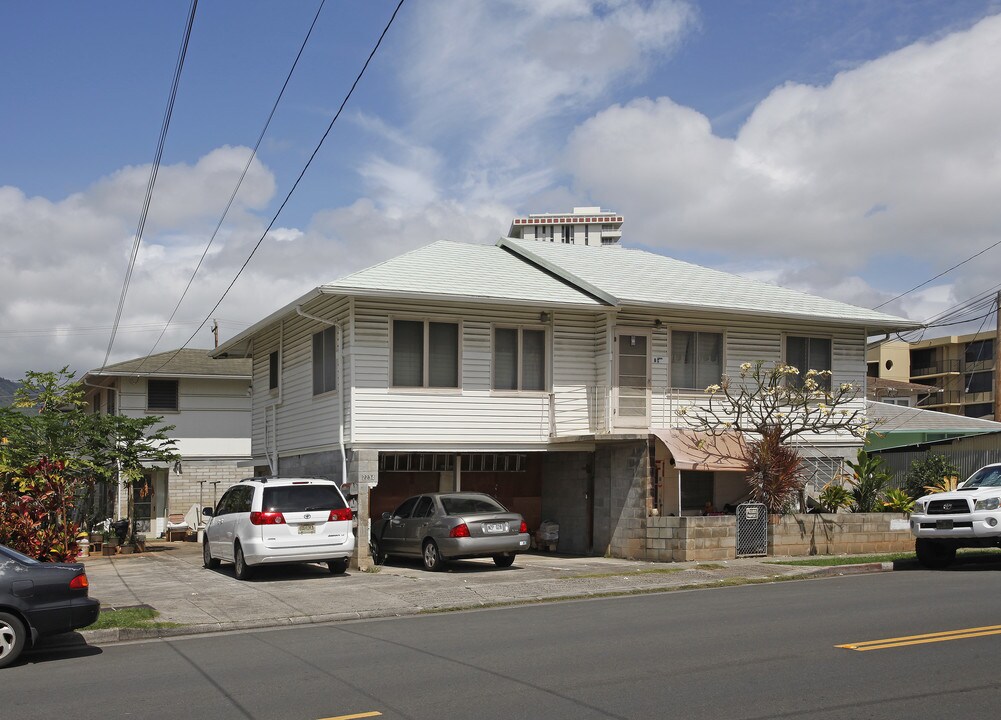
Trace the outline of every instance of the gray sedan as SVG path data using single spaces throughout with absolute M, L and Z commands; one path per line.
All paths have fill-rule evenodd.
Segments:
M 379 565 L 389 556 L 421 557 L 427 570 L 439 571 L 446 561 L 471 558 L 492 557 L 498 567 L 510 567 L 517 553 L 529 549 L 529 537 L 526 524 L 521 515 L 509 511 L 490 495 L 472 492 L 430 493 L 407 498 L 392 514 L 388 512 L 372 524 L 371 549 L 374 561 Z

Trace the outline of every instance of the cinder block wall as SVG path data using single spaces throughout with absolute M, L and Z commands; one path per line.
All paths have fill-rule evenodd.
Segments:
M 647 557 L 647 537 L 646 529 L 650 479 L 648 442 L 642 441 L 603 445 L 595 450 L 595 545 L 594 552 L 607 554 L 613 557 L 641 559 Z
M 847 513 L 827 514 L 817 513 L 813 514 L 794 514 L 770 517 L 768 541 L 769 555 L 784 556 L 800 556 L 846 554 L 900 552 L 913 550 L 914 540 L 909 530 L 907 515 L 896 513 Z
M 564 553 L 585 554 L 592 552 L 592 548 L 588 546 L 588 525 L 587 505 L 588 477 L 592 470 L 593 452 L 549 452 L 542 457 L 542 520 L 551 520 L 559 523 L 560 531 L 557 550 Z
M 171 469 L 168 475 L 168 514 L 186 513 L 194 503 L 206 507 L 213 506 L 213 498 L 219 499 L 225 490 L 242 479 L 253 475 L 251 468 L 237 466 L 237 460 L 214 460 L 198 461 L 184 460 L 181 466 L 182 472 L 178 473 Z
M 716 516 L 648 517 L 646 530 L 647 546 L 646 560 L 671 562 L 725 560 L 736 558 L 736 516 Z

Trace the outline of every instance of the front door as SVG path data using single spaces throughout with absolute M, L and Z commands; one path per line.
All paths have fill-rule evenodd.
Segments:
M 616 354 L 614 420 L 614 427 L 647 428 L 650 423 L 650 356 L 651 332 L 627 328 L 616 331 Z

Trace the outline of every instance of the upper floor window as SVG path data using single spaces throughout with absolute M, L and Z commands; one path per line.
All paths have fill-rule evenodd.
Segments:
M 336 327 L 331 326 L 320 332 L 316 333 L 312 336 L 313 395 L 319 395 L 336 389 Z M 275 358 L 275 365 L 277 374 L 277 352 Z M 274 382 L 277 388 L 277 375 Z
M 993 360 L 994 358 L 994 343 L 993 339 L 988 339 L 971 342 L 966 345 L 964 356 L 965 362 L 969 364 Z
M 459 323 L 406 320 L 394 320 L 392 324 L 392 386 L 399 387 L 459 388 Z
M 808 370 L 823 371 L 832 371 L 832 340 L 828 338 L 789 336 L 786 339 L 786 364 L 795 367 L 799 370 L 799 374 L 791 377 L 797 386 L 802 386 Z M 817 377 L 817 383 L 823 388 L 828 390 L 831 386 L 831 375 Z
M 279 382 L 279 354 L 277 350 L 269 353 L 269 390 L 277 389 Z
M 562 225 L 561 228 L 562 244 L 573 244 L 574 242 L 573 225 Z
M 695 389 L 704 389 L 719 382 L 722 376 L 723 362 L 723 333 L 686 331 L 672 331 L 671 336 L 671 383 L 674 388 Z
M 149 379 L 147 382 L 147 410 L 179 411 L 178 396 L 178 380 L 161 380 Z
M 546 389 L 546 331 L 541 329 L 513 328 L 499 328 L 494 328 L 493 349 L 493 390 L 504 390 L 542 391 Z
M 109 388 L 106 392 L 106 411 L 108 415 L 116 415 L 116 406 L 115 402 L 116 398 L 115 394 L 115 390 Z

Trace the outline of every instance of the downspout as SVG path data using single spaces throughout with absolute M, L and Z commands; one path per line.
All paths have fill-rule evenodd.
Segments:
M 296 305 L 295 310 L 299 316 L 337 328 L 338 344 L 337 359 L 339 374 L 339 385 L 340 401 L 338 405 L 338 435 L 342 465 L 342 485 L 346 485 L 348 481 L 344 433 L 344 406 L 346 391 L 344 384 L 345 373 L 343 359 L 343 340 L 344 330 L 334 321 L 305 312 L 300 305 Z
M 265 409 L 265 431 L 264 436 L 265 448 L 272 476 L 279 476 L 280 472 L 279 464 L 277 430 L 277 409 L 283 402 L 284 335 L 285 321 L 281 320 L 279 327 L 279 344 L 278 351 L 279 355 L 278 394 L 274 401 L 269 403 Z M 273 439 L 273 445 L 269 442 L 268 425 L 268 413 L 271 418 L 271 431 Z

